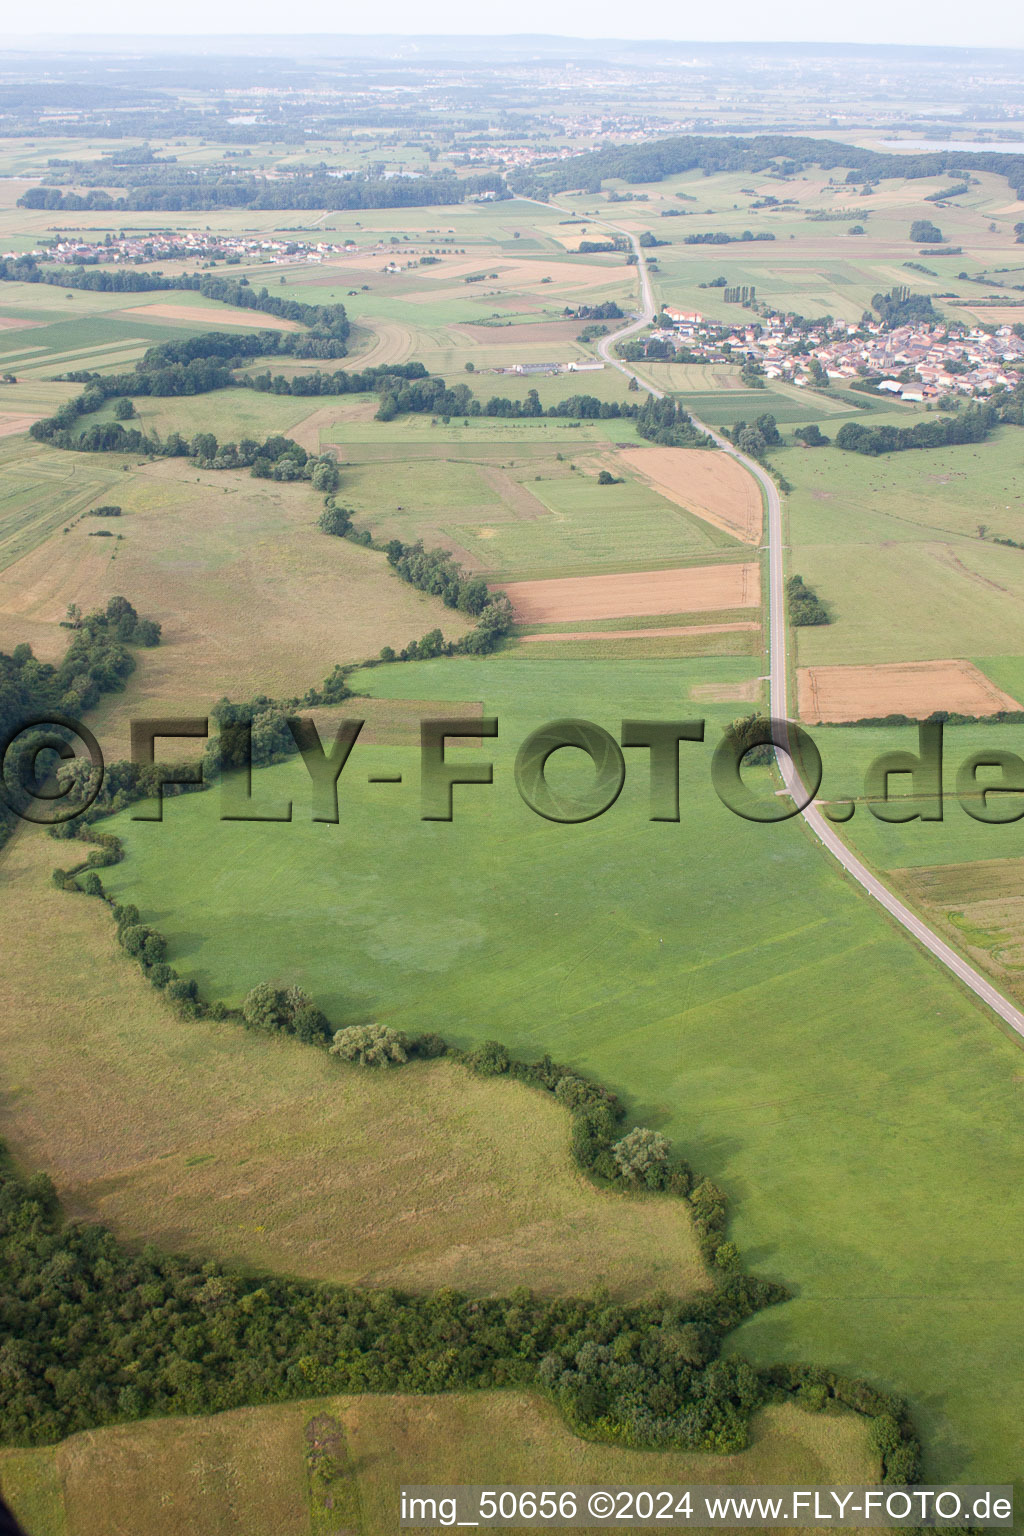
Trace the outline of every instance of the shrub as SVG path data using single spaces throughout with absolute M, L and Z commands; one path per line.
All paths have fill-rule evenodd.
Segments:
M 323 1041 L 330 1035 L 330 1026 L 326 1018 L 310 996 L 297 986 L 281 989 L 269 983 L 259 983 L 251 989 L 243 1001 L 241 1012 L 243 1022 L 248 1028 L 270 1033 L 279 1032 L 291 1034 L 308 1043 Z
M 440 1035 L 433 1032 L 428 1032 L 415 1037 L 411 1042 L 409 1049 L 411 1053 L 423 1059 L 436 1059 L 445 1055 L 448 1050 L 447 1041 Z
M 318 519 L 317 527 L 326 534 L 342 537 L 349 531 L 352 525 L 351 513 L 346 509 L 339 507 L 329 499 L 325 505 L 325 509 Z
M 406 1036 L 383 1024 L 347 1026 L 336 1033 L 330 1051 L 344 1060 L 357 1062 L 362 1065 L 386 1067 L 393 1063 L 402 1064 L 408 1060 L 409 1042 Z
M 197 986 L 195 980 L 178 978 L 166 983 L 165 994 L 183 1017 L 197 1017 L 201 1007 Z
M 508 1072 L 511 1063 L 508 1051 L 500 1042 L 488 1041 L 468 1053 L 465 1059 L 468 1066 L 479 1075 L 488 1076 L 501 1075 Z
M 95 872 L 91 871 L 85 874 L 80 887 L 83 893 L 92 896 L 97 896 L 102 898 L 105 894 L 103 885 L 98 875 Z
M 643 1182 L 650 1188 L 662 1188 L 667 1175 L 671 1143 L 663 1134 L 645 1127 L 637 1127 L 616 1143 L 611 1149 L 614 1160 L 621 1177 L 633 1183 Z

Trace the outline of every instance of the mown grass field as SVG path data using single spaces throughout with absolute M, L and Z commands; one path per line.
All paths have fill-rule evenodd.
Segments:
M 513 654 L 482 662 L 454 662 L 379 669 L 367 680 L 375 692 L 478 699 L 501 720 L 493 787 L 457 790 L 453 824 L 420 822 L 414 751 L 369 748 L 349 762 L 340 828 L 306 823 L 303 770 L 287 765 L 256 775 L 258 796 L 296 801 L 291 825 L 218 824 L 215 793 L 172 804 L 163 826 L 117 821 L 130 853 L 107 881 L 169 936 L 172 961 L 216 996 L 235 998 L 269 971 L 305 985 L 336 1018 L 366 1012 L 402 1028 L 435 1028 L 461 1041 L 498 1037 L 526 1054 L 547 1048 L 622 1090 L 638 1120 L 671 1134 L 696 1165 L 721 1180 L 731 1199 L 732 1231 L 750 1263 L 793 1286 L 794 1300 L 745 1324 L 734 1344 L 762 1360 L 814 1358 L 909 1393 L 926 1440 L 928 1476 L 1004 1476 L 1014 1468 L 1021 1383 L 1014 1362 L 1022 1343 L 1017 1235 L 1021 1208 L 1018 1054 L 992 1023 L 830 868 L 799 826 L 754 827 L 722 808 L 708 785 L 709 758 L 717 733 L 682 754 L 683 813 L 679 826 L 648 822 L 647 764 L 631 752 L 626 788 L 611 813 L 583 826 L 561 827 L 536 818 L 515 795 L 510 761 L 527 731 L 562 715 L 590 717 L 616 731 L 622 716 L 731 718 L 737 707 L 687 699 L 688 690 L 750 678 L 751 663 L 723 660 L 599 664 L 521 661 Z M 402 769 L 402 787 L 364 787 L 363 773 Z
M 1024 431 L 1011 426 L 998 429 L 986 443 L 870 458 L 832 448 L 807 451 L 792 445 L 772 453 L 773 461 L 795 488 L 786 501 L 790 536 L 789 570 L 801 573 L 830 609 L 831 624 L 795 631 L 795 660 L 798 665 L 921 660 L 1003 654 L 1008 634 L 1017 633 L 1024 586 L 1024 552 L 994 544 L 993 535 L 1024 540 L 1024 501 L 1021 496 L 1020 466 L 1024 453 Z M 979 525 L 985 525 L 989 538 L 978 538 Z
M 5 1494 L 36 1536 L 136 1536 L 141 1529 L 159 1529 L 169 1507 L 194 1536 L 329 1536 L 340 1518 L 352 1536 L 391 1536 L 399 1531 L 399 1489 L 415 1483 L 442 1485 L 463 1480 L 500 1486 L 590 1484 L 642 1487 L 671 1484 L 816 1482 L 838 1484 L 868 1483 L 877 1476 L 863 1421 L 850 1414 L 812 1416 L 788 1405 L 766 1408 L 752 1420 L 752 1443 L 745 1452 L 725 1457 L 647 1452 L 581 1442 L 568 1433 L 551 1405 L 525 1392 L 438 1395 L 341 1397 L 221 1414 L 205 1420 L 167 1419 L 79 1434 L 48 1450 L 0 1452 L 0 1476 Z M 310 1477 L 311 1435 L 333 1448 L 339 1474 L 328 1479 Z
M 110 915 L 100 903 L 53 890 L 47 876 L 68 850 L 40 834 L 29 832 L 5 851 L 1 891 L 6 961 L 0 989 L 5 1040 L 5 1139 L 18 1159 L 49 1168 L 70 1214 L 108 1224 L 127 1241 L 212 1257 L 233 1265 L 343 1282 L 421 1289 L 450 1285 L 479 1294 L 505 1293 L 521 1284 L 548 1295 L 592 1291 L 597 1284 L 626 1299 L 661 1291 L 686 1294 L 707 1284 L 684 1203 L 669 1197 L 630 1197 L 599 1191 L 577 1172 L 570 1156 L 568 1116 L 550 1097 L 515 1084 L 477 1078 L 455 1064 L 415 1065 L 389 1071 L 354 1068 L 300 1043 L 255 1037 L 237 1025 L 197 1021 L 185 1026 L 115 947 Z M 64 963 L 49 963 L 57 933 Z M 350 1008 L 346 1021 L 362 1022 L 366 1012 Z

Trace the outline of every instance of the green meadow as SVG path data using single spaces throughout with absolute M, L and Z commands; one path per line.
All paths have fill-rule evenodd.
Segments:
M 911 661 L 1004 653 L 1009 636 L 1019 632 L 1021 600 L 1024 596 L 1024 551 L 995 544 L 996 536 L 1024 541 L 1024 500 L 1020 477 L 1024 453 L 1024 430 L 1009 425 L 998 429 L 985 443 L 870 457 L 830 448 L 807 450 L 792 445 L 772 452 L 772 461 L 795 487 L 785 503 L 790 536 L 789 569 L 803 575 L 829 607 L 832 623 L 795 632 L 797 665 Z
M 613 1085 L 638 1121 L 658 1127 L 729 1193 L 733 1235 L 752 1267 L 787 1282 L 794 1299 L 746 1323 L 733 1344 L 761 1361 L 812 1358 L 908 1393 L 926 1442 L 928 1478 L 1009 1480 L 1019 1468 L 1022 1325 L 1019 1054 L 990 1019 L 830 866 L 801 824 L 752 825 L 722 807 L 709 784 L 710 758 L 722 724 L 743 707 L 729 703 L 757 665 L 739 658 L 570 664 L 510 654 L 376 669 L 355 679 L 375 695 L 478 701 L 500 720 L 498 740 L 448 750 L 456 764 L 495 763 L 493 785 L 455 787 L 453 822 L 421 821 L 416 746 L 356 746 L 341 782 L 341 825 L 311 823 L 306 771 L 294 761 L 253 775 L 259 812 L 277 816 L 293 801 L 292 822 L 220 822 L 220 790 L 168 803 L 163 824 L 114 820 L 129 854 L 103 881 L 169 937 L 169 960 L 213 998 L 235 1001 L 259 979 L 294 981 L 310 989 L 337 1023 L 375 1018 L 404 1030 L 436 1029 L 462 1044 L 497 1037 L 525 1055 L 548 1051 Z M 708 718 L 707 742 L 681 748 L 681 822 L 649 822 L 647 752 L 628 750 L 625 790 L 604 817 L 568 827 L 542 820 L 519 799 L 512 777 L 516 750 L 532 729 L 563 716 L 591 718 L 617 735 L 621 718 Z M 589 775 L 565 752 L 551 764 L 552 780 L 566 789 Z M 402 784 L 367 784 L 367 774 L 401 771 Z

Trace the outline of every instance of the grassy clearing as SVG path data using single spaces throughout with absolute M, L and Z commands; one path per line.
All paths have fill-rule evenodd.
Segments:
M 620 718 L 702 714 L 719 723 L 738 707 L 686 701 L 689 689 L 752 675 L 752 664 L 725 660 L 598 663 L 520 660 L 513 654 L 493 659 L 377 669 L 370 679 L 374 692 L 476 698 L 501 720 L 493 787 L 457 790 L 453 824 L 420 822 L 416 792 L 363 787 L 364 771 L 415 771 L 414 755 L 400 748 L 355 750 L 344 786 L 341 828 L 308 824 L 302 772 L 288 765 L 259 774 L 259 796 L 296 799 L 292 825 L 218 824 L 215 795 L 173 803 L 162 827 L 119 821 L 131 852 L 108 881 L 168 934 L 172 962 L 219 996 L 235 998 L 273 965 L 310 989 L 337 1018 L 363 1010 L 404 1028 L 432 1027 L 465 1041 L 499 1036 L 520 1051 L 551 1050 L 623 1090 L 637 1119 L 665 1130 L 729 1191 L 735 1235 L 751 1263 L 796 1287 L 797 1299 L 744 1325 L 735 1343 L 762 1358 L 815 1358 L 910 1393 L 930 1450 L 929 1475 L 1005 1475 L 1014 1460 L 1022 1381 L 1012 1363 L 1022 1341 L 1016 1226 L 1022 1197 L 1016 1088 L 1019 1055 L 989 1020 L 830 868 L 799 826 L 751 827 L 718 804 L 707 779 L 717 728 L 709 723 L 706 743 L 681 752 L 683 820 L 677 827 L 648 822 L 647 759 L 630 752 L 626 790 L 606 817 L 566 828 L 536 818 L 514 793 L 510 760 L 528 731 L 563 715 L 588 717 L 617 731 Z
M 762 651 L 760 628 L 712 633 L 696 631 L 686 635 L 659 635 L 656 631 L 644 636 L 606 636 L 574 639 L 570 634 L 567 638 L 542 643 L 512 642 L 510 647 L 517 656 L 528 655 L 548 660 L 588 658 L 598 660 L 662 658 L 708 656 L 751 656 Z
M 118 733 L 117 755 L 124 755 L 127 716 L 153 704 L 159 713 L 203 714 L 224 693 L 240 699 L 262 691 L 284 699 L 302 694 L 340 662 L 376 655 L 385 643 L 398 648 L 440 624 L 447 638 L 457 638 L 470 627 L 465 618 L 389 574 L 383 555 L 319 532 L 314 525 L 323 501 L 307 484 L 254 481 L 243 472 L 198 472 L 183 459 L 142 463 L 123 474 L 119 457 L 64 454 L 47 456 L 90 488 L 83 494 L 75 477 L 75 506 L 113 498 L 125 509 L 115 528 L 122 539 L 90 538 L 94 522 L 86 517 L 9 566 L 0 589 L 0 646 L 27 639 L 63 652 L 67 633 L 58 627 L 71 600 L 88 611 L 119 592 L 164 626 L 163 644 L 143 655 L 126 694 L 110 696 L 96 716 L 100 730 Z M 54 500 L 44 487 L 34 517 L 53 519 Z M 117 472 L 102 482 L 97 472 Z M 52 481 L 55 492 L 68 482 Z
M 181 1023 L 116 948 L 110 916 L 99 903 L 52 890 L 47 876 L 66 850 L 34 832 L 16 840 L 5 856 L 2 901 L 7 957 L 0 989 L 7 1041 L 5 1138 L 18 1158 L 51 1170 L 70 1213 L 109 1225 L 127 1240 L 210 1256 L 233 1265 L 354 1283 L 422 1289 L 450 1285 L 479 1294 L 504 1293 L 523 1283 L 539 1293 L 589 1292 L 600 1283 L 622 1298 L 703 1288 L 705 1281 L 685 1206 L 676 1200 L 599 1192 L 576 1172 L 570 1158 L 568 1117 L 549 1097 L 518 1085 L 476 1078 L 451 1063 L 377 1072 L 346 1066 L 298 1042 L 253 1037 L 234 1024 Z M 59 932 L 61 965 L 49 964 Z
M 406 1484 L 468 1481 L 496 1486 L 592 1483 L 644 1487 L 662 1484 L 819 1482 L 845 1484 L 870 1482 L 876 1474 L 863 1423 L 848 1413 L 815 1417 L 787 1405 L 762 1410 L 752 1421 L 752 1443 L 744 1453 L 727 1457 L 645 1452 L 586 1444 L 569 1434 L 550 1405 L 531 1394 L 493 1392 L 436 1397 L 376 1396 L 323 1399 L 222 1414 L 206 1420 L 168 1419 L 80 1434 L 47 1451 L 0 1451 L 0 1475 L 15 1510 L 37 1536 L 126 1536 L 162 1527 L 168 1506 L 194 1536 L 326 1536 L 342 1518 L 353 1536 L 396 1536 L 400 1528 L 397 1490 Z M 331 1437 L 343 1466 L 339 1476 L 312 1489 L 308 1469 L 309 1436 Z M 35 1490 L 48 1489 L 46 1503 Z

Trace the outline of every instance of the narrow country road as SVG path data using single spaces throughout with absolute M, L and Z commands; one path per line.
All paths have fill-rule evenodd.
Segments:
M 992 983 L 952 949 L 932 929 L 894 895 L 848 847 L 814 802 L 803 807 L 802 815 L 809 828 L 845 871 L 929 952 L 1024 1039 L 1024 1013 L 1005 998 Z M 781 500 L 777 486 L 766 470 L 697 418 L 692 420 L 752 474 L 764 490 L 768 511 L 767 534 L 769 560 L 770 714 L 775 720 L 787 721 L 788 670 Z M 636 255 L 641 288 L 642 310 L 639 318 L 600 340 L 597 350 L 603 359 L 659 398 L 665 396 L 614 355 L 614 345 L 643 330 L 655 317 L 655 302 L 644 253 L 635 235 L 603 221 L 618 234 L 627 236 Z M 805 790 L 787 749 L 776 744 L 776 757 L 785 788 L 797 804 L 805 800 Z

